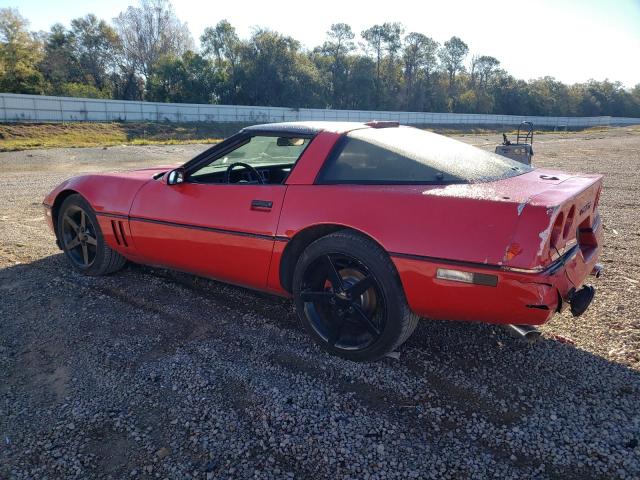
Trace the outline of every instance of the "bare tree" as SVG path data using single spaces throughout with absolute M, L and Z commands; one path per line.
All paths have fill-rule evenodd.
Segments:
M 141 0 L 139 8 L 130 6 L 113 20 L 121 40 L 126 64 L 146 79 L 150 77 L 155 67 L 163 56 L 178 56 L 195 47 L 186 23 L 181 22 L 177 17 L 169 0 Z

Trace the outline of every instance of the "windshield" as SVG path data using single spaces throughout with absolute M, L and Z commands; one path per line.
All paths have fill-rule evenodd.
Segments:
M 529 166 L 447 137 L 411 127 L 373 129 L 372 128 L 355 130 L 347 134 L 343 143 L 327 162 L 320 177 L 320 182 L 343 183 L 468 183 L 493 181 L 522 174 L 532 170 Z
M 311 140 L 304 138 L 297 138 L 266 136 L 254 136 L 237 148 L 197 170 L 189 177 L 195 180 L 202 178 L 217 172 L 226 171 L 230 164 L 241 162 L 249 165 L 255 168 L 285 165 L 291 166 L 295 163 Z

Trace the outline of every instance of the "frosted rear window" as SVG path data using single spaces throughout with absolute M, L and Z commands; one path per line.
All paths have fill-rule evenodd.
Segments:
M 470 183 L 491 181 L 523 174 L 531 170 L 531 167 L 444 136 L 409 127 L 397 128 L 361 129 L 350 132 L 343 138 L 327 160 L 319 176 L 320 183 L 380 183 L 384 184 L 405 183 Z

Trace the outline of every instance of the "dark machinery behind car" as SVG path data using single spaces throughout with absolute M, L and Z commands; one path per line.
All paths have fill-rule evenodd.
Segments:
M 520 124 L 518 128 L 516 142 L 512 143 L 507 137 L 507 135 L 503 132 L 503 143 L 495 148 L 495 153 L 496 153 L 522 163 L 530 166 L 534 154 L 532 146 L 533 140 L 533 123 L 525 121 Z

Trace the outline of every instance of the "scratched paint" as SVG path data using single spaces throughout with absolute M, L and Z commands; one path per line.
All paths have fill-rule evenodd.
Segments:
M 537 257 L 541 257 L 550 235 L 553 227 L 553 222 L 549 220 L 548 226 L 543 231 L 539 233 L 540 242 L 539 247 L 537 253 Z M 555 213 L 558 209 L 558 207 L 552 208 L 546 210 L 550 220 L 555 217 Z
M 517 208 L 518 216 L 520 216 L 525 207 L 527 202 L 526 201 L 518 204 Z

